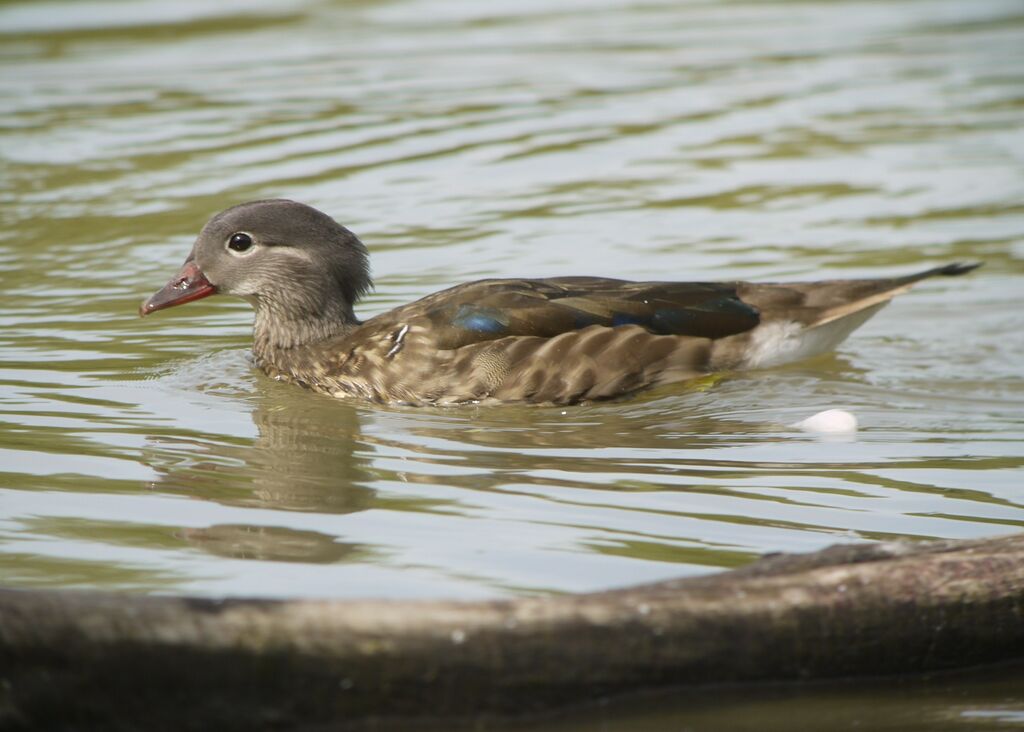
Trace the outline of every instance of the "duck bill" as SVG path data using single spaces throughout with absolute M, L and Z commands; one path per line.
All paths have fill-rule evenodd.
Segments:
M 180 270 L 164 287 L 150 297 L 141 305 L 139 310 L 140 316 L 145 316 L 155 311 L 205 298 L 216 293 L 216 287 L 209 282 L 194 260 L 190 256 Z

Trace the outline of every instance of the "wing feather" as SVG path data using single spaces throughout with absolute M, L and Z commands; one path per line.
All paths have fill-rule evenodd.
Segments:
M 466 284 L 436 294 L 401 309 L 405 317 L 424 317 L 437 337 L 439 347 L 449 349 L 510 336 L 550 337 L 596 325 L 612 328 L 625 325 L 637 325 L 654 334 L 718 338 L 750 330 L 760 322 L 759 310 L 740 299 L 733 284 L 719 283 L 630 282 L 606 278 L 573 277 L 533 280 L 488 280 Z

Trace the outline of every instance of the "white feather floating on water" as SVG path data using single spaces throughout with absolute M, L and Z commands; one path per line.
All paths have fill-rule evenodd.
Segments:
M 858 425 L 856 417 L 850 412 L 839 409 L 827 409 L 796 423 L 792 426 L 810 432 L 833 434 L 850 434 L 857 431 Z

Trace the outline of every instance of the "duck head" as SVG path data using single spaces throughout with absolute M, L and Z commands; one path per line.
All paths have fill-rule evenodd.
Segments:
M 367 251 L 357 237 L 326 214 L 298 202 L 278 199 L 243 203 L 217 214 L 206 223 L 178 274 L 140 306 L 140 316 L 221 293 L 246 298 L 256 309 L 256 338 L 267 346 L 290 347 L 334 335 L 357 323 L 352 305 L 371 287 Z

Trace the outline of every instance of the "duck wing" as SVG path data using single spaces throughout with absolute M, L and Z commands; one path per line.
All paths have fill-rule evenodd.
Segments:
M 760 320 L 758 309 L 740 299 L 735 283 L 634 282 L 596 277 L 565 277 L 561 278 L 484 280 L 441 291 L 399 310 L 402 318 L 427 320 L 438 348 L 450 349 L 511 336 L 532 336 L 548 338 L 596 325 L 608 327 L 636 325 L 653 334 L 687 336 L 714 339 L 744 332 L 757 326 Z

